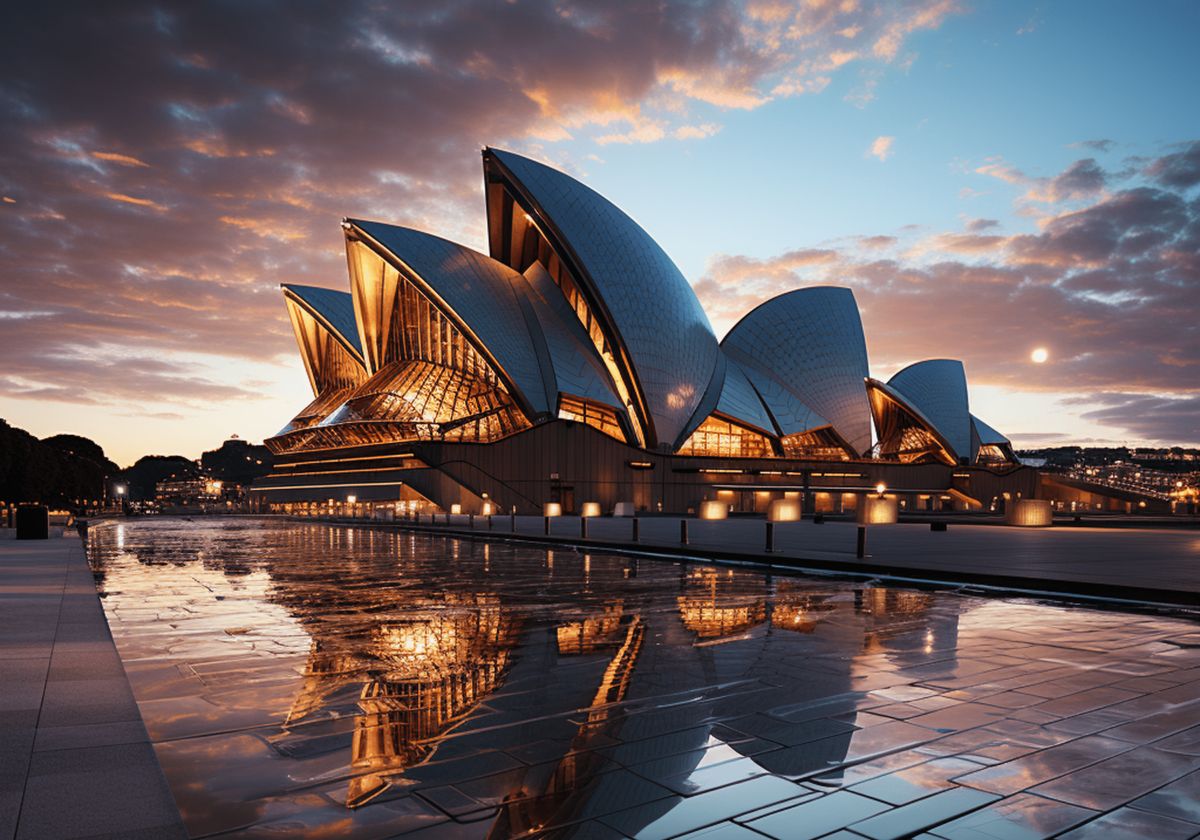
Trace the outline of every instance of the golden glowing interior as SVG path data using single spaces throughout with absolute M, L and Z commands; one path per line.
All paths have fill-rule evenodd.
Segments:
M 614 409 L 594 402 L 566 395 L 562 395 L 557 416 L 561 419 L 584 423 L 620 441 L 625 442 L 625 436 Z
M 767 436 L 711 414 L 692 434 L 678 450 L 678 454 L 687 455 L 733 457 L 772 457 L 775 453 Z
M 812 431 L 787 435 L 780 440 L 784 456 L 790 458 L 829 461 L 851 461 L 851 454 L 832 431 L 827 428 Z
M 318 396 L 332 390 L 352 388 L 362 382 L 366 377 L 362 366 L 324 324 L 290 295 L 284 295 L 288 312 L 314 394 Z
M 951 465 L 957 465 L 957 459 L 949 448 L 932 429 L 906 406 L 892 397 L 880 388 L 868 385 L 868 394 L 878 433 L 878 453 L 881 458 L 906 463 L 942 462 Z
M 645 447 L 645 435 L 631 396 L 634 388 L 632 373 L 618 362 L 619 351 L 615 341 L 592 311 L 578 281 L 531 216 L 525 213 L 506 188 L 492 183 L 489 187 L 489 222 L 492 226 L 493 256 L 518 271 L 525 272 L 535 263 L 540 263 L 562 292 L 596 349 L 605 366 L 614 389 L 625 407 L 637 444 Z

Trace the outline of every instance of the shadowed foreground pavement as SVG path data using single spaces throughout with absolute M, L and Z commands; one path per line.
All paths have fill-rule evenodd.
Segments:
M 40 541 L 0 541 L 0 838 L 186 838 L 177 810 L 153 750 L 111 636 L 80 541 L 74 537 Z

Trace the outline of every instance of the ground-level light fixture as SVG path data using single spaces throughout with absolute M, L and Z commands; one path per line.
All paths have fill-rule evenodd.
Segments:
M 346 499 L 347 503 L 351 504 L 355 504 L 357 501 L 357 495 L 347 495 Z
M 878 496 L 881 498 L 883 497 L 887 489 L 887 487 L 885 483 L 880 482 L 875 486 L 875 490 Z

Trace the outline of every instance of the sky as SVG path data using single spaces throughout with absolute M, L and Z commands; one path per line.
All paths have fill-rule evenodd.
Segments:
M 581 179 L 623 208 L 666 249 L 695 288 L 719 337 L 756 304 L 789 289 L 816 284 L 849 285 L 860 304 L 874 377 L 931 356 L 964 360 L 974 412 L 1018 445 L 1200 445 L 1200 110 L 1195 107 L 1200 6 L 1193 2 L 983 2 L 979 0 L 675 2 L 284 2 L 203 3 L 20 4 L 6 13 L 0 51 L 0 417 L 39 436 L 65 432 L 90 436 L 122 465 L 148 453 L 195 456 L 233 434 L 258 442 L 274 433 L 312 398 L 278 288 L 283 281 L 348 289 L 340 219 L 350 217 L 411 225 L 486 251 L 480 148 L 493 145 L 543 160 Z

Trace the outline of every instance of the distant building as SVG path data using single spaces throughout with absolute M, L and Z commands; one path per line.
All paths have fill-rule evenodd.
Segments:
M 718 341 L 691 286 L 658 244 L 617 206 L 562 172 L 509 152 L 486 148 L 483 155 L 490 256 L 416 230 L 355 219 L 343 221 L 351 293 L 285 283 L 282 291 L 315 398 L 265 444 L 275 456 L 274 470 L 251 489 L 260 504 L 276 511 L 397 501 L 410 508 L 536 512 L 552 500 L 571 512 L 584 501 L 629 502 L 643 510 L 684 511 L 707 499 L 727 500 L 734 509 L 759 510 L 783 494 L 801 495 L 809 509 L 843 510 L 882 482 L 914 508 L 987 507 L 1004 498 L 1037 493 L 1037 473 L 1018 464 L 1007 438 L 970 413 L 963 364 L 943 359 L 915 363 L 886 382 L 871 378 L 859 309 L 850 288 L 816 287 L 794 290 L 761 304 Z

